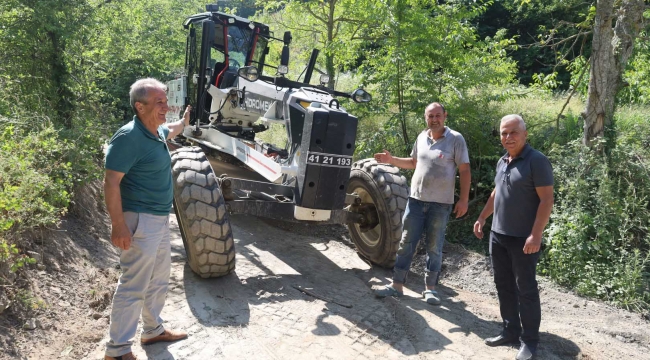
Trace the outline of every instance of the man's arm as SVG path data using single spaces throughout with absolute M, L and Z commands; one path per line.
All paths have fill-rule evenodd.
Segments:
M 178 135 L 184 130 L 185 126 L 189 126 L 190 116 L 191 106 L 188 105 L 186 108 L 182 119 L 176 122 L 170 123 L 166 125 L 170 129 L 167 139 L 172 139 Z
M 492 192 L 478 218 L 474 225 L 474 233 L 477 238 L 482 239 L 484 235 L 482 229 L 484 225 L 487 218 L 493 213 L 494 209 L 494 202 L 496 190 L 495 188 Z
M 114 245 L 124 250 L 128 250 L 131 243 L 131 234 L 125 222 L 122 207 L 120 188 L 120 182 L 125 174 L 117 171 L 107 169 L 105 173 L 104 189 L 105 195 L 105 200 L 110 217 L 112 226 L 111 239 Z
M 544 228 L 548 223 L 554 202 L 553 186 L 535 187 L 536 192 L 540 199 L 540 202 L 537 211 L 535 220 L 531 234 L 527 239 L 523 249 L 525 254 L 530 254 L 538 252 L 540 250 L 543 232 Z
M 384 152 L 375 154 L 374 157 L 378 162 L 383 163 L 390 164 L 398 167 L 404 169 L 415 169 L 417 163 L 417 159 L 411 157 L 405 158 L 394 157 L 385 149 Z
M 460 218 L 466 214 L 468 209 L 468 202 L 471 180 L 471 172 L 470 168 L 469 163 L 463 163 L 458 166 L 460 179 L 460 199 L 456 204 L 453 212 L 456 214 L 456 218 Z

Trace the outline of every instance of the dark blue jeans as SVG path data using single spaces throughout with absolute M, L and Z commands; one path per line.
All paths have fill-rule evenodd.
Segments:
M 536 349 L 539 341 L 539 328 L 541 320 L 541 309 L 539 293 L 536 278 L 536 266 L 541 252 L 530 254 L 524 254 L 523 249 L 526 239 L 521 237 L 513 237 L 491 232 L 490 236 L 491 246 L 491 256 L 495 282 L 500 305 L 500 311 L 504 324 L 504 336 L 520 336 L 521 340 L 534 350 Z
M 442 265 L 442 251 L 444 243 L 446 227 L 452 208 L 452 204 L 445 204 L 433 202 L 425 202 L 410 197 L 407 202 L 403 222 L 403 231 L 394 267 L 393 283 L 405 284 L 413 257 L 416 251 L 421 235 L 425 233 L 426 248 L 427 253 L 425 275 L 425 283 L 429 286 L 436 285 Z

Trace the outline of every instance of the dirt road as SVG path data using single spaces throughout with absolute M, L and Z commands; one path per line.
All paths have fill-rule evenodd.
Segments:
M 484 257 L 477 255 L 448 254 L 447 273 L 442 290 L 444 298 L 442 307 L 429 306 L 420 299 L 422 279 L 412 273 L 404 298 L 375 299 L 370 288 L 387 283 L 390 274 L 388 270 L 372 268 L 358 257 L 353 249 L 326 231 L 298 225 L 289 232 L 252 217 L 234 215 L 231 221 L 236 242 L 237 256 L 236 273 L 220 279 L 200 279 L 185 265 L 184 250 L 175 218 L 172 214 L 172 270 L 170 290 L 163 314 L 167 326 L 188 331 L 189 339 L 175 343 L 133 347 L 139 358 L 160 359 L 340 359 L 514 359 L 517 347 L 488 348 L 482 340 L 499 332 L 498 305 Z M 542 281 L 543 319 L 539 359 L 650 359 L 650 327 L 640 316 L 564 293 Z M 86 359 L 101 359 L 103 355 L 104 337 Z M 330 301 L 324 301 L 297 290 L 301 288 Z

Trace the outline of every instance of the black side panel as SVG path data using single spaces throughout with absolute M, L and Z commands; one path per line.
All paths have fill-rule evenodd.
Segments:
M 292 144 L 290 145 L 293 147 L 301 144 L 304 129 L 303 128 L 305 121 L 305 113 L 301 106 L 294 104 L 289 105 L 290 132 Z M 284 99 L 287 99 L 286 95 Z
M 298 174 L 298 185 L 301 196 L 297 200 L 297 204 L 303 207 L 328 210 L 339 209 L 343 208 L 346 194 L 346 187 L 350 173 L 352 158 L 354 151 L 357 126 L 357 118 L 344 112 L 322 108 L 311 108 L 307 109 L 302 140 L 302 150 L 300 162 L 307 164 Z
M 194 124 L 196 119 L 196 104 L 198 100 L 198 92 L 197 85 L 192 80 L 197 73 L 200 65 L 197 62 L 200 57 L 200 43 L 198 44 L 195 25 L 191 23 L 189 33 L 187 39 L 186 56 L 185 71 L 187 76 L 186 79 L 187 97 L 184 105 L 192 105 L 193 109 L 191 116 L 191 123 Z

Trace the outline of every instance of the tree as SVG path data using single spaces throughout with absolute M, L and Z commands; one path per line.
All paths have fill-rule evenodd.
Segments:
M 32 94 L 37 105 L 29 105 L 34 109 L 38 106 L 48 110 L 58 122 L 67 128 L 72 128 L 71 120 L 74 109 L 74 95 L 70 87 L 70 71 L 66 56 L 69 41 L 91 12 L 91 8 L 86 0 L 57 1 L 53 0 L 12 0 L 0 5 L 0 21 L 3 25 L 0 34 L 0 43 L 3 49 L 0 59 L 5 71 L 16 81 L 18 92 Z
M 365 39 L 365 32 L 378 20 L 374 16 L 376 6 L 381 6 L 380 2 L 369 0 L 332 0 L 328 1 L 318 0 L 289 0 L 264 2 L 266 10 L 272 13 L 271 17 L 282 29 L 291 31 L 295 42 L 309 48 L 319 48 L 323 53 L 325 61 L 325 71 L 329 77 L 328 87 L 333 89 L 338 70 L 355 62 L 358 56 L 357 51 Z
M 583 142 L 588 145 L 597 137 L 604 135 L 604 130 L 612 124 L 616 96 L 622 86 L 622 77 L 628 60 L 633 52 L 635 41 L 642 29 L 645 5 L 643 0 L 624 0 L 620 2 L 613 0 L 598 0 L 595 9 L 596 13 L 593 31 L 592 53 L 590 64 L 590 74 L 586 106 L 582 115 L 584 119 L 584 133 Z M 615 26 L 611 25 L 615 19 Z
M 585 2 L 581 0 L 547 0 L 543 1 L 499 0 L 489 6 L 484 13 L 474 20 L 477 24 L 478 34 L 482 37 L 493 36 L 501 29 L 505 29 L 507 37 L 515 38 L 519 47 L 508 54 L 516 61 L 519 70 L 517 76 L 522 84 L 529 85 L 534 82 L 535 74 L 550 74 L 557 72 L 556 79 L 560 88 L 568 89 L 571 76 L 567 68 L 567 64 L 564 60 L 571 61 L 579 55 L 577 47 L 573 46 L 574 40 L 582 41 L 575 35 L 590 33 L 591 28 L 585 29 L 580 24 L 584 19 Z M 591 51 L 586 43 L 585 53 Z
M 377 40 L 368 47 L 363 71 L 369 82 L 376 84 L 381 91 L 378 101 L 391 111 L 397 108 L 392 117 L 397 119 L 402 132 L 402 139 L 405 149 L 410 149 L 412 144 L 408 134 L 408 118 L 418 119 L 418 129 L 422 126 L 421 120 L 425 106 L 434 100 L 447 105 L 461 102 L 490 85 L 511 83 L 516 65 L 506 55 L 506 49 L 513 45 L 513 40 L 505 38 L 503 31 L 497 32 L 494 39 L 480 40 L 470 20 L 482 13 L 491 2 L 478 2 L 465 5 L 459 2 L 439 3 L 435 1 L 395 0 L 388 1 L 382 16 L 383 21 L 377 24 L 369 35 Z

